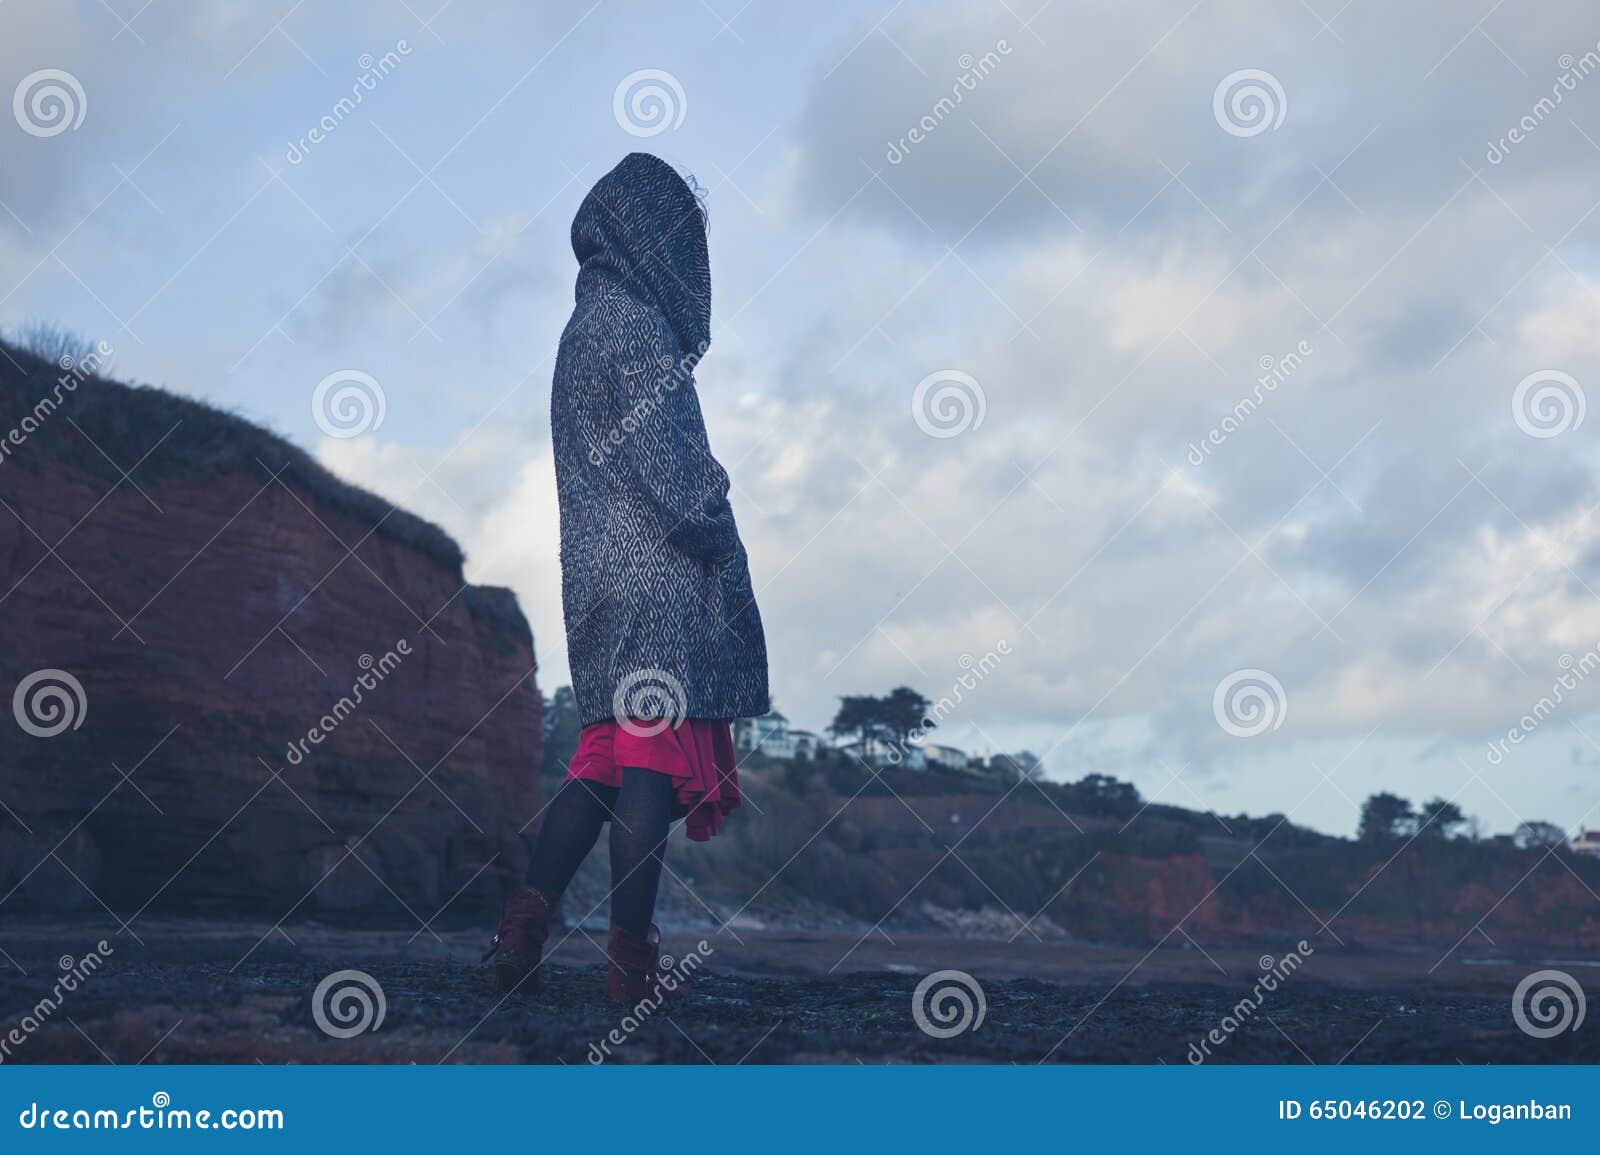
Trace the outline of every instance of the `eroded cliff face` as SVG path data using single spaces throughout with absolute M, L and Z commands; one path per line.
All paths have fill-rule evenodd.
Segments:
M 530 631 L 510 591 L 464 585 L 459 549 L 436 528 L 335 480 L 297 448 L 248 423 L 155 389 L 125 387 L 0 346 L 0 706 L 0 910 L 108 909 L 120 921 L 168 911 L 234 910 L 275 917 L 326 912 L 427 922 L 440 913 L 487 906 L 525 864 L 525 833 L 536 813 L 541 711 Z M 39 671 L 64 671 L 83 691 L 54 675 L 39 678 L 14 701 L 17 689 Z

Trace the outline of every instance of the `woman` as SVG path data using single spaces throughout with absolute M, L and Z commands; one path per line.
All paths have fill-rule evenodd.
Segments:
M 560 512 L 564 613 L 573 686 L 584 729 L 566 781 L 546 810 L 524 885 L 508 895 L 491 953 L 500 990 L 535 991 L 542 950 L 558 900 L 608 821 L 612 883 L 606 997 L 622 1004 L 665 993 L 658 981 L 659 935 L 652 920 L 669 823 L 682 816 L 690 839 L 708 840 L 739 802 L 730 719 L 763 715 L 769 708 L 765 642 L 744 552 L 728 500 L 729 478 L 710 450 L 691 370 L 709 345 L 710 279 L 704 210 L 694 191 L 668 163 L 634 152 L 598 181 L 580 206 L 570 233 L 577 261 L 576 308 L 562 335 L 552 384 L 552 433 Z

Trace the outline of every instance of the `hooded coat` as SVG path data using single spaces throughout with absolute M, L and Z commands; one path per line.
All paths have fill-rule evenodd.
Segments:
M 770 709 L 766 647 L 743 546 L 729 501 L 729 476 L 711 452 L 692 372 L 710 341 L 710 271 L 704 218 L 697 198 L 671 166 L 649 154 L 633 153 L 598 181 L 580 205 L 570 233 L 577 262 L 576 307 L 561 337 L 552 386 L 552 437 L 559 499 L 563 605 L 574 691 L 583 726 L 609 718 L 726 719 L 759 716 Z

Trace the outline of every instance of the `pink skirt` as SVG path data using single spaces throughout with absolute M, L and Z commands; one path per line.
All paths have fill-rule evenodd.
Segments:
M 677 786 L 674 818 L 684 818 L 687 836 L 695 842 L 707 841 L 719 831 L 724 817 L 741 804 L 730 722 L 726 720 L 691 719 L 649 734 L 661 722 L 631 722 L 627 728 L 612 719 L 584 726 L 567 777 L 620 788 L 623 767 L 642 768 L 669 775 Z

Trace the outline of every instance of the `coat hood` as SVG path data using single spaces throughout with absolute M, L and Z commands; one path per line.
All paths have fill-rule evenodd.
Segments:
M 697 197 L 671 166 L 652 154 L 630 153 L 594 185 L 581 204 L 572 224 L 571 242 L 580 267 L 574 296 L 581 305 L 590 297 L 619 289 L 662 312 L 687 355 L 698 358 L 709 344 L 711 287 L 705 224 Z

